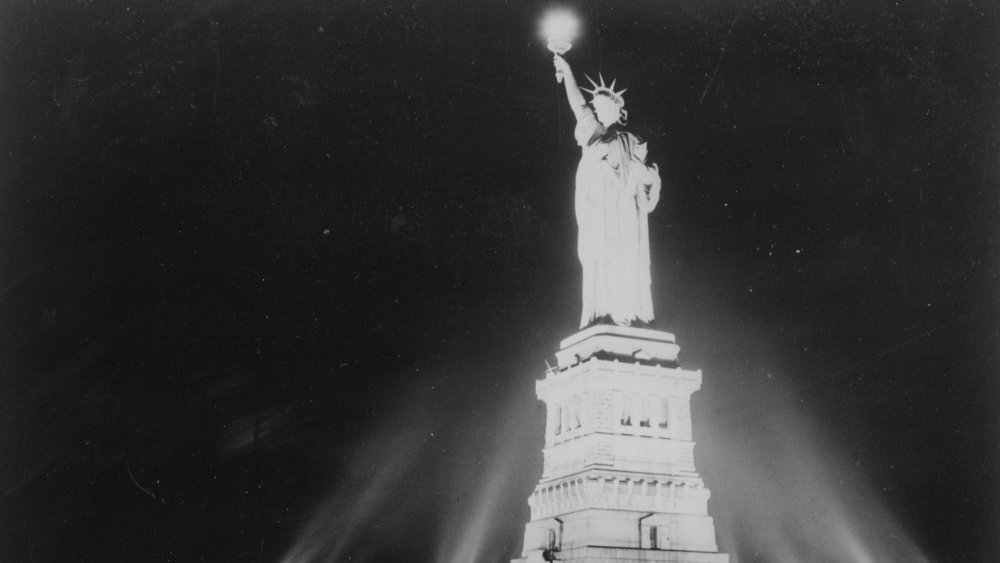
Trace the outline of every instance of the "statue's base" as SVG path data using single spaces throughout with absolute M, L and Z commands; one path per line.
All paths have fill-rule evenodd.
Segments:
M 728 555 L 718 553 L 713 519 L 708 513 L 709 492 L 696 470 L 690 408 L 690 396 L 701 387 L 701 370 L 682 369 L 678 364 L 679 347 L 673 334 L 646 328 L 595 324 L 564 339 L 556 353 L 557 361 L 536 384 L 537 397 L 546 404 L 546 425 L 542 475 L 528 502 L 531 512 L 525 531 L 522 555 L 514 563 L 557 561 L 569 563 L 729 563 Z
M 580 362 L 596 356 L 606 359 L 614 359 L 670 365 L 676 365 L 679 348 L 672 333 L 643 328 L 612 325 L 594 325 L 578 332 L 562 341 L 556 355 L 559 369 L 566 369 Z
M 511 563 L 543 563 L 547 561 L 562 561 L 578 563 L 729 563 L 729 555 L 724 553 L 717 553 L 629 548 L 587 546 L 549 553 L 541 551 L 534 552 L 524 557 L 513 559 Z

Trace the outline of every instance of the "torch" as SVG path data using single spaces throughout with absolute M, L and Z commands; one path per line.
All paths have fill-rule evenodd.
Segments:
M 566 9 L 554 9 L 546 14 L 541 23 L 541 32 L 547 43 L 547 48 L 553 53 L 562 56 L 572 48 L 572 41 L 577 34 L 578 22 L 573 13 Z M 562 82 L 561 76 L 558 82 Z

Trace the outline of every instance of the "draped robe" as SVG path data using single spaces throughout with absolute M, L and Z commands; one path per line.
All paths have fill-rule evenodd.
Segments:
M 575 136 L 583 151 L 576 175 L 575 208 L 578 230 L 578 255 L 583 271 L 583 302 L 581 328 L 594 324 L 612 322 L 619 325 L 649 325 L 653 320 L 649 265 L 650 261 L 647 214 L 654 209 L 659 199 L 660 181 L 656 168 L 646 164 L 646 144 L 635 135 L 615 128 L 605 128 L 597 119 L 591 107 L 586 105 L 576 127 Z

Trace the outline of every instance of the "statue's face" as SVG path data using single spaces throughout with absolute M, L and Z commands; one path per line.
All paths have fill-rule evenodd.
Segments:
M 609 127 L 613 124 L 619 121 L 621 114 L 621 107 L 607 96 L 598 95 L 591 101 L 597 118 L 605 127 Z

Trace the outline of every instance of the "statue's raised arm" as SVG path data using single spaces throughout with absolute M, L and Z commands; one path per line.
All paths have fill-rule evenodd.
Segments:
M 556 71 L 555 75 L 557 81 L 564 84 L 569 104 L 578 120 L 579 120 L 587 103 L 576 81 L 569 63 L 562 56 L 555 54 L 553 61 Z
M 568 101 L 577 120 L 574 136 L 583 150 L 576 177 L 575 209 L 578 228 L 578 255 L 583 271 L 583 290 L 581 328 L 596 324 L 613 324 L 635 326 L 651 326 L 654 320 L 651 291 L 648 225 L 646 215 L 654 209 L 659 198 L 660 180 L 657 165 L 646 163 L 646 145 L 639 137 L 622 129 L 627 117 L 624 107 L 623 91 L 614 91 L 615 81 L 608 87 L 601 76 L 599 85 L 591 81 L 591 102 L 587 102 L 573 75 L 570 65 L 557 54 L 554 59 L 557 80 L 564 82 Z

